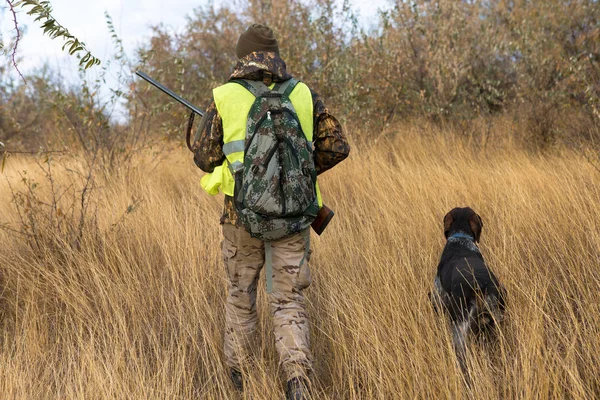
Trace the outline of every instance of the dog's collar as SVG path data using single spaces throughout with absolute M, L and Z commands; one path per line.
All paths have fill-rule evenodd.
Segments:
M 448 237 L 448 239 L 456 238 L 460 238 L 469 239 L 469 240 L 474 241 L 474 237 L 465 233 L 461 232 L 457 232 Z

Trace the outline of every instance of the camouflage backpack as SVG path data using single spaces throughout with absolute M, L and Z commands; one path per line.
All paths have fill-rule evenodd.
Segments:
M 266 241 L 275 240 L 300 232 L 309 227 L 319 211 L 319 207 L 316 192 L 316 173 L 312 151 L 312 143 L 306 139 L 293 105 L 289 97 L 298 82 L 295 78 L 275 85 L 271 91 L 262 81 L 239 80 L 231 80 L 247 88 L 256 98 L 250 109 L 247 121 L 243 166 L 235 175 L 235 187 L 234 200 L 240 219 L 253 237 Z

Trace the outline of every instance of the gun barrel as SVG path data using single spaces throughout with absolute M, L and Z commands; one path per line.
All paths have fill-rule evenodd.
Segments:
M 161 84 L 156 81 L 144 73 L 140 71 L 136 71 L 136 75 L 137 75 L 160 90 L 164 93 L 168 95 L 194 112 L 202 117 L 204 115 L 204 111 L 197 107 L 192 104 Z

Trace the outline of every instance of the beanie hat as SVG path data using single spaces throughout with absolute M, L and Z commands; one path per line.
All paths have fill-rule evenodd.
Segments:
M 236 56 L 240 59 L 249 54 L 256 51 L 274 52 L 279 54 L 279 50 L 277 41 L 271 28 L 260 24 L 253 24 L 244 31 L 240 36 L 236 46 Z

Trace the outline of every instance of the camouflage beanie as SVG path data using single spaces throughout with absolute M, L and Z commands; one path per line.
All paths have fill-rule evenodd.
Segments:
M 256 51 L 274 52 L 279 54 L 279 50 L 277 41 L 271 28 L 260 24 L 253 24 L 244 32 L 240 35 L 236 48 L 236 56 L 240 59 L 249 54 Z

